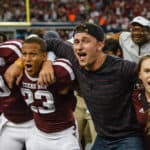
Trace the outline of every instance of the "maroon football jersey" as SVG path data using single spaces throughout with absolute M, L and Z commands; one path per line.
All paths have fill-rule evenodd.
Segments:
M 146 101 L 144 94 L 142 94 L 142 91 L 137 89 L 135 89 L 134 91 L 133 89 L 132 97 L 132 101 L 135 109 L 137 120 L 141 126 L 142 127 L 144 128 L 146 124 L 147 120 L 147 111 L 146 111 L 148 107 L 149 107 L 147 102 Z
M 74 125 L 74 120 L 73 111 L 76 104 L 76 99 L 73 93 L 73 89 L 70 90 L 68 94 L 64 95 L 59 94 L 59 92 L 61 88 L 66 86 L 71 85 L 75 78 L 71 65 L 68 60 L 62 59 L 57 59 L 57 60 L 53 62 L 54 71 L 56 79 L 56 81 L 54 84 L 47 86 L 43 86 L 37 85 L 37 78 L 33 78 L 28 75 L 26 71 L 25 70 L 24 75 L 20 84 L 20 86 L 21 92 L 24 97 L 24 99 L 26 102 L 30 107 L 33 112 L 33 117 L 35 121 L 37 128 L 47 133 L 57 132 L 65 129 L 73 125 Z
M 0 44 L 0 111 L 4 113 L 5 117 L 9 120 L 15 123 L 19 123 L 30 120 L 32 118 L 32 114 L 30 110 L 27 106 L 23 99 L 18 87 L 14 85 L 13 89 L 10 90 L 7 85 L 4 79 L 4 74 L 6 70 L 17 58 L 21 56 L 21 51 L 22 41 L 18 40 L 11 40 Z

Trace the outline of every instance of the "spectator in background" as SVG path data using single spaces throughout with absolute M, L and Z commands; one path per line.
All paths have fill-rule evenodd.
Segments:
M 7 41 L 7 37 L 4 33 L 0 32 L 0 43 Z
M 139 58 L 145 54 L 150 53 L 150 21 L 147 19 L 141 16 L 137 16 L 139 17 L 135 17 L 131 22 L 131 31 L 129 32 L 122 32 L 119 37 L 119 42 L 123 52 L 123 58 L 128 60 L 133 61 L 137 63 L 139 60 Z
M 122 50 L 121 48 L 118 40 L 111 38 L 109 38 L 105 40 L 105 44 L 103 48 L 103 52 L 108 54 L 117 56 L 122 58 L 123 57 Z
M 48 40 L 52 38 L 60 39 L 60 36 L 58 32 L 56 31 L 51 30 L 49 31 L 45 31 L 43 34 L 43 38 L 44 40 Z M 53 53 L 52 51 L 48 53 L 48 59 L 50 55 L 51 60 L 56 60 L 55 59 L 56 57 L 54 53 L 54 51 Z M 53 59 L 52 58 L 53 56 Z
M 32 34 L 39 36 L 37 37 L 43 38 L 43 36 L 46 30 L 43 28 L 42 29 L 40 28 L 38 29 L 34 29 L 30 31 L 32 32 L 28 35 L 34 35 Z
M 45 27 L 45 23 L 52 22 L 57 24 L 57 22 L 61 22 L 74 23 L 85 21 L 91 21 L 94 23 L 98 23 L 103 26 L 106 32 L 116 32 L 121 30 L 127 30 L 130 20 L 134 17 L 141 15 L 147 17 L 148 19 L 150 15 L 149 8 L 149 1 L 147 0 L 120 0 L 122 1 L 116 0 L 90 0 L 86 1 L 76 0 L 72 1 L 66 0 L 65 1 L 59 0 L 55 1 L 49 0 L 34 0 L 30 1 L 30 14 L 30 19 L 32 23 L 34 23 L 41 22 L 40 27 L 44 22 Z M 25 22 L 26 20 L 26 2 L 23 0 L 17 1 L 19 0 L 0 0 L 1 9 L 0 12 L 0 17 L 1 21 L 13 21 L 17 22 L 21 21 Z M 71 20 L 69 19 L 68 14 L 71 14 L 72 18 Z
M 136 113 L 137 117 L 137 119 L 140 125 L 143 130 L 145 138 L 145 146 L 146 146 L 145 150 L 150 150 L 150 54 L 146 54 L 148 55 L 143 56 L 139 61 L 137 68 L 137 75 L 139 79 L 139 85 L 137 90 L 136 88 L 133 92 L 132 98 Z
M 47 40 L 51 38 L 56 38 L 60 39 L 60 36 L 58 32 L 51 30 L 50 31 L 46 31 L 43 33 L 43 37 L 46 41 Z

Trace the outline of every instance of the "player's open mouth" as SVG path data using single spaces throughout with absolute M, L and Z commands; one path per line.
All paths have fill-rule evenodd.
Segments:
M 32 65 L 30 64 L 26 64 L 25 67 L 27 71 L 31 71 L 32 69 Z
M 78 52 L 80 53 L 77 53 L 80 59 L 85 58 L 87 54 L 83 52 Z

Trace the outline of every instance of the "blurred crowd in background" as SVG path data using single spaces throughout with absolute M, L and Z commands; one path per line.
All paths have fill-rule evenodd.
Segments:
M 123 30 L 127 30 L 129 23 L 134 17 L 139 16 L 143 16 L 147 18 L 148 19 L 150 19 L 150 4 L 148 0 L 86 0 L 88 1 L 80 0 L 30 0 L 30 18 L 31 22 L 72 22 L 70 23 L 78 22 L 87 21 L 96 23 L 101 25 L 103 28 L 105 32 L 117 32 Z M 0 12 L 0 21 L 25 21 L 26 19 L 26 13 L 25 0 L 0 0 L 1 7 Z

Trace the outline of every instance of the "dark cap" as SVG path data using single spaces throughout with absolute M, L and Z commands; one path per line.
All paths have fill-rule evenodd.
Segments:
M 104 41 L 105 37 L 105 35 L 103 29 L 101 28 L 102 27 L 92 23 L 80 23 L 82 24 L 77 25 L 74 30 L 73 37 L 76 33 L 80 33 L 84 32 L 89 34 L 96 38 L 98 41 Z

